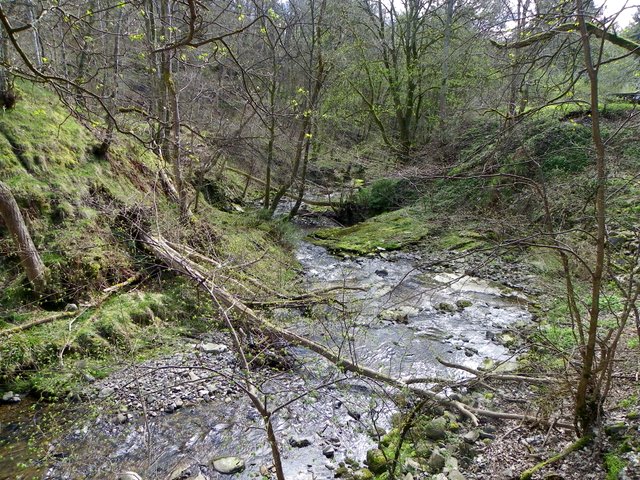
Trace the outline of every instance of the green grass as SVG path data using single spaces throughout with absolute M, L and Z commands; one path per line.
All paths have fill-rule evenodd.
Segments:
M 608 453 L 604 455 L 604 461 L 605 467 L 607 471 L 606 480 L 615 480 L 619 478 L 618 475 L 623 470 L 627 463 L 617 455 L 613 453 Z

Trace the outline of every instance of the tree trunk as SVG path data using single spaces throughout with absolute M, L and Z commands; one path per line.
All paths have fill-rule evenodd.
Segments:
M 0 215 L 8 229 L 16 244 L 19 256 L 24 267 L 28 278 L 32 285 L 36 293 L 42 293 L 46 285 L 46 269 L 33 242 L 19 208 L 11 191 L 4 183 L 0 181 Z
M 8 45 L 7 37 L 2 28 L 0 28 L 0 108 L 10 109 L 15 106 L 16 98 L 12 83 L 11 76 L 5 65 L 9 64 Z
M 447 0 L 446 7 L 446 15 L 444 36 L 443 43 L 443 52 L 442 79 L 439 94 L 439 113 L 440 135 L 441 139 L 445 139 L 447 132 L 446 126 L 447 114 L 447 101 L 449 78 L 449 69 L 452 32 L 453 16 L 456 0 Z
M 596 225 L 596 251 L 595 268 L 592 275 L 591 284 L 591 305 L 589 315 L 587 342 L 584 346 L 583 361 L 576 396 L 575 413 L 576 419 L 583 434 L 591 430 L 597 419 L 601 403 L 601 393 L 597 387 L 596 374 L 596 367 L 597 332 L 599 324 L 600 310 L 600 297 L 605 261 L 606 233 L 606 206 L 605 195 L 606 179 L 605 148 L 600 129 L 600 120 L 598 106 L 598 68 L 593 63 L 588 29 L 582 0 L 576 0 L 576 10 L 581 36 L 581 40 L 585 63 L 585 69 L 588 76 L 590 88 L 592 139 L 596 155 L 596 190 L 595 203 Z

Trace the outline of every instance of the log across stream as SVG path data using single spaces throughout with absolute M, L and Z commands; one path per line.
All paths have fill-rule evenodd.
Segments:
M 53 441 L 45 478 L 115 478 L 116 473 L 129 470 L 137 472 L 145 479 L 168 478 L 177 465 L 202 465 L 201 473 L 210 479 L 222 476 L 211 468 L 211 459 L 222 456 L 240 457 L 247 467 L 236 478 L 254 478 L 271 463 L 269 446 L 263 431 L 261 419 L 233 379 L 238 373 L 232 350 L 206 353 L 200 343 L 186 344 L 177 354 L 123 370 L 94 385 L 96 399 L 78 408 L 73 428 Z M 275 311 L 277 321 L 295 325 L 294 330 L 369 368 L 397 378 L 435 376 L 461 380 L 467 373 L 448 369 L 436 362 L 436 357 L 476 369 L 487 359 L 508 361 L 512 354 L 496 340 L 506 328 L 530 320 L 522 295 L 502 287 L 462 275 L 424 272 L 417 268 L 420 259 L 407 254 L 346 259 L 338 259 L 319 247 L 304 243 L 297 250 L 309 289 L 343 285 L 361 288 L 338 298 L 350 309 L 347 315 L 331 307 L 316 306 L 305 320 L 297 309 Z M 347 378 L 327 362 L 300 346 L 292 349 L 299 362 L 292 371 L 266 373 L 260 387 L 271 409 L 291 401 L 275 415 L 276 432 L 280 441 L 286 478 L 333 478 L 337 463 L 349 458 L 362 462 L 368 449 L 377 443 L 375 428 L 387 428 L 395 408 L 389 387 L 351 374 Z M 230 342 L 222 333 L 202 340 L 220 346 Z

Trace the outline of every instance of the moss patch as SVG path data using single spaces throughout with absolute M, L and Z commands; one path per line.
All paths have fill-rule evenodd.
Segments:
M 428 228 L 425 223 L 416 212 L 411 209 L 403 209 L 394 212 L 386 213 L 348 228 L 334 228 L 318 230 L 310 236 L 311 241 L 318 245 L 324 246 L 336 253 L 352 253 L 363 255 L 382 250 L 397 250 L 410 245 L 415 244 L 427 236 Z
M 473 250 L 487 246 L 487 237 L 479 232 L 471 231 L 460 231 L 458 232 L 449 232 L 441 237 L 437 243 L 438 247 L 446 250 L 459 251 L 468 251 Z

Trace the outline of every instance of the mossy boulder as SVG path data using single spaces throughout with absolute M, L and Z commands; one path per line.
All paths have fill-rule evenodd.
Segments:
M 444 417 L 437 417 L 426 424 L 423 431 L 425 436 L 429 439 L 434 440 L 440 440 L 446 438 L 447 426 L 447 419 Z
M 427 235 L 428 229 L 423 221 L 418 217 L 416 213 L 408 209 L 383 214 L 348 228 L 333 228 L 316 230 L 309 238 L 313 243 L 323 246 L 338 254 L 353 254 L 364 255 L 380 251 L 395 250 L 417 243 Z
M 366 463 L 371 471 L 375 474 L 380 474 L 386 470 L 387 460 L 384 453 L 381 449 L 370 449 L 367 453 L 366 459 Z
M 354 479 L 352 480 L 372 480 L 374 477 L 374 475 L 369 469 L 365 468 L 361 468 L 363 469 L 356 470 L 353 474 L 352 478 Z
M 444 313 L 453 313 L 457 311 L 457 310 L 456 306 L 446 302 L 441 302 L 436 306 L 436 310 L 437 310 Z
M 473 304 L 472 302 L 468 300 L 461 299 L 456 301 L 456 306 L 457 306 L 459 310 L 464 310 L 464 309 L 472 306 Z

